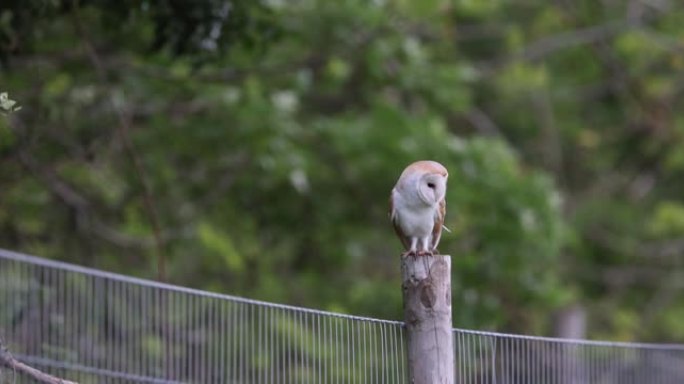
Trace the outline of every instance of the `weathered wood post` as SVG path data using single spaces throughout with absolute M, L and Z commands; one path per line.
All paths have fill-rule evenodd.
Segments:
M 404 307 L 404 318 L 406 326 L 409 375 L 409 384 L 454 384 L 454 362 L 451 298 L 451 256 L 441 255 L 434 256 L 410 256 L 402 257 L 402 283 Z

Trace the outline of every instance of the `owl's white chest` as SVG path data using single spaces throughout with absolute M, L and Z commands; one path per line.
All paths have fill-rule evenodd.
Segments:
M 424 237 L 431 234 L 434 226 L 437 206 L 409 204 L 403 196 L 395 191 L 393 198 L 394 208 L 397 221 L 405 236 L 414 237 Z

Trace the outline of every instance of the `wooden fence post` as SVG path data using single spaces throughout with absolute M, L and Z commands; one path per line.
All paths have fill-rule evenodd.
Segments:
M 406 326 L 409 375 L 409 384 L 454 384 L 454 362 L 451 298 L 451 256 L 439 255 L 434 256 L 409 256 L 403 257 L 401 262 L 404 309 L 404 318 Z

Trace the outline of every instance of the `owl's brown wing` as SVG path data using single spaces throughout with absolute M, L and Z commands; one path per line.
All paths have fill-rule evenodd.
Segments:
M 446 212 L 446 201 L 444 197 L 439 203 L 439 208 L 435 215 L 435 219 L 433 228 L 432 233 L 432 240 L 431 247 L 433 251 L 436 250 L 440 240 L 443 226 Z
M 398 221 L 399 220 L 394 207 L 393 196 L 394 191 L 390 194 L 389 203 L 389 215 L 394 229 L 402 244 L 407 251 L 410 247 L 410 239 L 404 235 Z

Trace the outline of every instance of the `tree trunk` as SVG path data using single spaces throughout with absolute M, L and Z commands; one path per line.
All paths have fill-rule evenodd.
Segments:
M 586 311 L 583 306 L 576 304 L 565 307 L 554 314 L 553 332 L 555 337 L 570 339 L 584 339 L 586 336 Z M 568 366 L 576 368 L 566 374 L 563 383 L 572 384 L 586 383 L 586 371 L 582 359 L 578 358 L 580 347 L 569 343 L 561 352 L 563 361 L 567 361 Z
M 555 337 L 571 339 L 584 339 L 586 336 L 586 312 L 584 308 L 578 304 L 559 309 L 554 315 L 553 333 Z
M 404 306 L 404 313 L 407 335 L 408 361 L 410 384 L 454 384 L 454 359 L 451 302 L 451 290 L 450 271 L 451 263 L 450 256 L 436 255 L 434 256 L 408 256 L 402 258 L 402 282 Z

